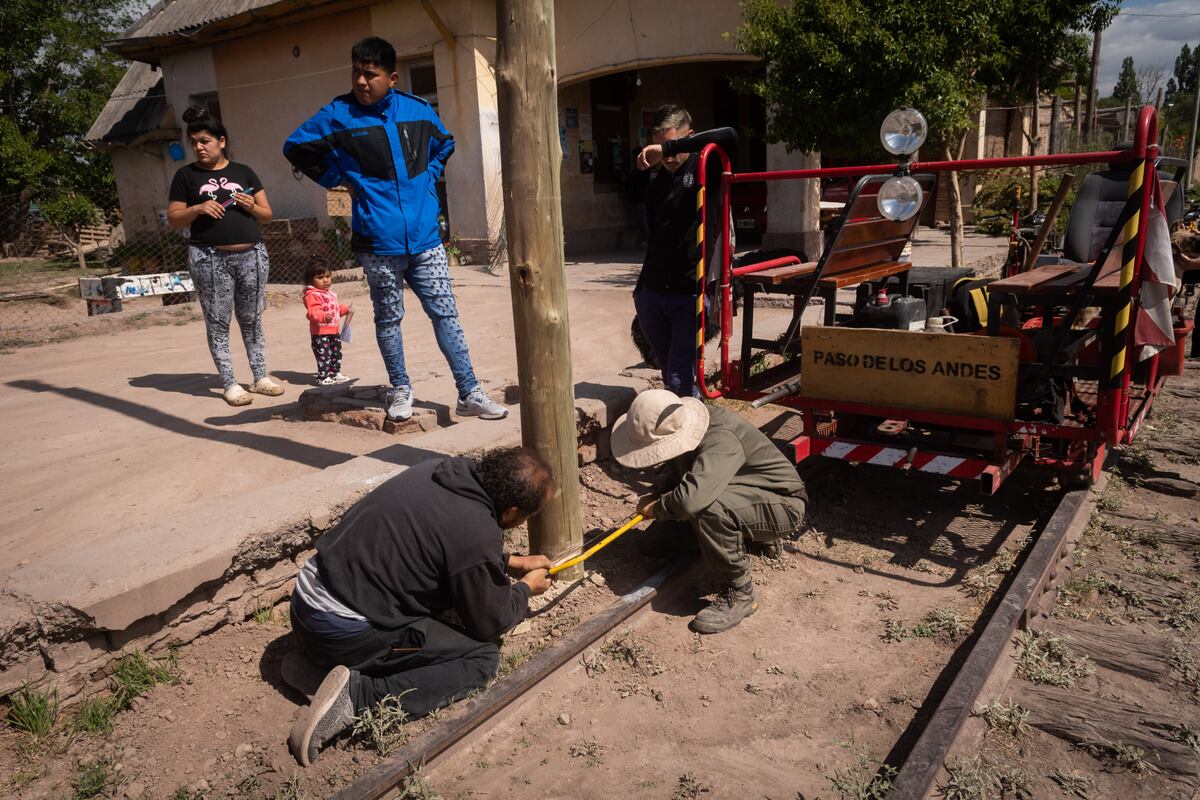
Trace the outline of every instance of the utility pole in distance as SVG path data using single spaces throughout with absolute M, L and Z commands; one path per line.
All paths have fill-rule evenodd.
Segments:
M 545 553 L 554 561 L 582 545 L 575 410 L 564 264 L 560 177 L 562 155 L 557 122 L 557 80 L 553 0 L 498 0 L 496 74 L 505 223 L 520 387 L 520 409 L 523 443 L 551 465 L 557 491 L 545 508 L 530 521 L 530 553 Z M 583 571 L 581 565 L 559 574 L 571 580 Z

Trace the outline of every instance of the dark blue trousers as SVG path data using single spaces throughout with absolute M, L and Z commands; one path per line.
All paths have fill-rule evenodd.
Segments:
M 696 295 L 665 294 L 645 287 L 635 290 L 634 301 L 638 322 L 661 367 L 665 388 L 682 397 L 694 396 L 695 391 L 694 365 L 696 350 Z

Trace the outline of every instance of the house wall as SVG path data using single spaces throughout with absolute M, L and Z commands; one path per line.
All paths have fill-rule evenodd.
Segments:
M 152 142 L 140 148 L 113 147 L 111 153 L 124 229 L 127 237 L 135 238 L 139 235 L 154 234 L 162 229 L 158 214 L 160 210 L 165 211 L 167 204 L 167 191 L 176 170 L 181 162 L 172 161 L 167 154 L 165 142 Z
M 753 60 L 736 50 L 732 37 L 728 37 L 741 23 L 739 3 L 728 0 L 697 0 L 693 2 L 638 2 L 630 0 L 599 4 L 592 0 L 558 0 L 555 5 L 557 65 L 560 87 L 602 74 L 666 64 L 695 61 L 733 60 Z
M 315 218 L 325 221 L 325 190 L 307 179 L 295 180 L 290 163 L 282 156 L 282 145 L 288 135 L 321 106 L 350 89 L 349 52 L 352 44 L 370 31 L 370 11 L 361 9 L 281 27 L 213 46 L 212 58 L 223 118 L 230 135 L 232 158 L 251 166 L 262 180 L 277 219 Z

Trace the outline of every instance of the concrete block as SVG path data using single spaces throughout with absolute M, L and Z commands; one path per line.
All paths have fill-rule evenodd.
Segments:
M 19 662 L 0 672 L 0 697 L 8 696 L 25 684 L 38 683 L 49 674 L 41 654 Z
M 124 629 L 112 631 L 108 633 L 109 648 L 113 650 L 124 650 L 133 645 L 138 645 L 132 649 L 143 649 L 152 636 L 163 628 L 163 624 L 159 615 L 152 615 L 138 620 Z

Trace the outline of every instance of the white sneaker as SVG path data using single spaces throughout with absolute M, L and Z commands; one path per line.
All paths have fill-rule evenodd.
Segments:
M 331 376 L 327 376 L 319 379 L 317 384 L 321 386 L 326 386 L 333 385 L 338 382 L 335 377 Z
M 387 406 L 386 413 L 389 420 L 396 422 L 408 420 L 412 415 L 413 393 L 411 387 L 405 386 L 391 389 L 387 394 L 386 399 Z
M 508 414 L 508 409 L 492 400 L 480 387 L 476 387 L 464 397 L 460 398 L 457 403 L 456 412 L 458 416 L 476 416 L 486 420 L 495 420 L 504 419 Z
M 234 384 L 224 390 L 223 395 L 224 400 L 231 406 L 242 406 L 250 404 L 254 398 L 239 384 Z
M 333 382 L 339 384 L 348 382 L 352 379 L 340 372 L 331 378 Z

